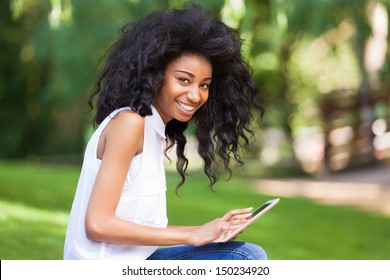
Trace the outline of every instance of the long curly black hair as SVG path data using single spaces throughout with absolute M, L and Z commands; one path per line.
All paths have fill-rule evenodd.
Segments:
M 204 171 L 210 181 L 209 188 L 219 179 L 219 162 L 223 162 L 224 169 L 231 173 L 231 159 L 240 164 L 244 163 L 239 154 L 240 148 L 247 148 L 253 133 L 250 128 L 250 124 L 254 117 L 251 112 L 252 108 L 257 109 L 256 120 L 261 121 L 264 111 L 257 86 L 252 79 L 252 71 L 248 63 L 241 55 L 242 41 L 236 29 L 230 28 L 217 18 L 209 16 L 199 6 L 191 4 L 181 9 L 163 10 L 152 13 L 147 17 L 125 25 L 122 29 L 121 36 L 112 46 L 106 56 L 106 63 L 99 76 L 89 99 L 89 104 L 93 109 L 93 99 L 98 94 L 97 107 L 94 123 L 99 124 L 115 109 L 127 106 L 131 107 L 142 116 L 151 115 L 151 105 L 164 83 L 164 72 L 169 63 L 184 54 L 199 54 L 208 59 L 212 66 L 212 79 L 207 102 L 195 113 L 191 121 L 195 123 L 195 135 L 198 141 L 198 152 L 204 161 Z M 184 133 L 189 123 L 173 119 L 166 124 L 167 150 L 176 144 L 177 163 L 176 167 L 181 177 L 177 190 L 184 184 L 188 160 L 185 155 L 186 137 Z

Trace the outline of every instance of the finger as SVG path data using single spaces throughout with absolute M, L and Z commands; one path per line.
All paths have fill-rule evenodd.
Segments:
M 254 208 L 252 207 L 248 208 L 244 208 L 231 210 L 229 211 L 222 217 L 223 221 L 227 221 L 231 219 L 233 217 L 237 215 L 242 215 L 250 213 L 250 211 Z
M 230 223 L 224 223 L 222 227 L 221 228 L 223 232 L 228 232 L 230 233 L 235 230 L 241 226 L 241 224 L 235 224 L 228 222 Z
M 252 213 L 246 213 L 244 214 L 239 214 L 232 216 L 230 220 L 239 220 L 246 221 L 251 219 L 252 215 Z
M 246 223 L 249 220 L 245 219 L 232 219 L 226 222 L 232 225 L 237 225 L 241 226 L 241 225 Z

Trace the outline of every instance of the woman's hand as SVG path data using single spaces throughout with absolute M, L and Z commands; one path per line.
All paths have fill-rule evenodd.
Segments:
M 223 217 L 214 220 L 201 226 L 196 227 L 191 230 L 189 237 L 189 244 L 196 246 L 200 246 L 212 242 L 217 242 L 232 231 L 236 229 L 241 225 L 246 222 L 248 217 L 250 217 L 250 212 L 253 208 L 245 208 L 241 209 L 236 209 L 228 211 Z

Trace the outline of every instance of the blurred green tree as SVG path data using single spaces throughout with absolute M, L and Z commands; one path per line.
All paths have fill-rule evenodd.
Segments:
M 92 86 L 100 66 L 98 62 L 118 34 L 122 25 L 143 16 L 156 9 L 182 5 L 185 1 L 165 0 L 161 1 L 147 0 L 94 1 L 93 3 L 86 1 L 56 0 L 39 1 L 27 0 L 9 0 L 0 2 L 0 45 L 2 50 L 0 54 L 0 128 L 1 132 L 0 143 L 0 158 L 15 158 L 51 155 L 81 154 L 84 146 L 84 135 L 86 128 L 90 126 L 90 118 L 87 106 L 87 95 Z M 207 9 L 218 13 L 223 1 L 198 1 Z
M 120 28 L 126 22 L 137 19 L 156 9 L 181 6 L 186 0 L 140 0 L 96 1 L 92 4 L 86 1 L 56 0 L 39 1 L 33 0 L 7 0 L 0 3 L 0 131 L 0 157 L 29 157 L 60 154 L 81 154 L 84 146 L 84 133 L 89 125 L 90 116 L 86 103 L 88 92 L 92 86 L 99 67 L 98 62 L 117 35 Z M 338 82 L 344 82 L 364 103 L 372 93 L 372 76 L 368 70 L 364 51 L 373 33 L 369 10 L 373 3 L 380 3 L 389 8 L 389 0 L 322 0 L 316 1 L 294 0 L 225 0 L 211 1 L 195 1 L 214 14 L 219 14 L 227 24 L 238 28 L 244 40 L 243 52 L 254 70 L 255 78 L 261 87 L 266 105 L 266 116 L 263 127 L 277 136 L 287 156 L 293 155 L 293 139 L 300 127 L 314 125 L 322 127 L 319 104 L 326 90 L 340 90 L 338 86 L 320 79 L 326 71 L 351 73 L 348 78 L 346 74 L 339 75 Z M 314 42 L 324 42 L 328 44 L 326 60 L 321 60 L 308 50 Z M 387 67 L 383 67 L 378 78 L 383 85 Z M 369 123 L 371 114 L 362 114 Z M 267 155 L 276 155 L 275 150 L 270 150 Z M 334 62 L 346 58 L 342 65 Z
M 322 0 L 316 1 L 294 0 L 245 1 L 247 13 L 242 21 L 242 27 L 249 26 L 245 29 L 251 39 L 251 57 L 259 83 L 262 87 L 267 106 L 267 112 L 263 134 L 267 134 L 267 128 L 274 135 L 269 144 L 275 143 L 281 133 L 286 141 L 280 141 L 286 146 L 287 158 L 294 151 L 293 143 L 302 128 L 315 127 L 326 134 L 330 131 L 323 119 L 322 99 L 327 95 L 335 91 L 340 97 L 342 91 L 347 91 L 356 98 L 360 111 L 357 116 L 360 123 L 366 124 L 362 133 L 369 137 L 368 146 L 372 144 L 371 126 L 373 119 L 372 95 L 379 90 L 373 88 L 373 81 L 381 85 L 386 84 L 384 80 L 373 79 L 373 75 L 368 62 L 370 53 L 378 53 L 378 49 L 367 50 L 374 33 L 374 18 L 378 19 L 378 15 L 373 16 L 373 11 L 382 9 L 385 14 L 390 1 L 358 0 Z M 367 147 L 365 156 L 367 161 L 374 160 L 374 149 Z M 266 153 L 273 159 L 278 152 L 276 149 Z M 279 156 L 279 163 L 287 159 Z M 269 151 L 266 144 L 263 151 Z M 314 44 L 317 50 L 312 51 Z M 280 133 L 275 133 L 276 128 Z

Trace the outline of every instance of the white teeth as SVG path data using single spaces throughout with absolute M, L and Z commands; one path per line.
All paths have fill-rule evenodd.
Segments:
M 177 104 L 183 109 L 187 111 L 193 111 L 195 108 L 195 106 L 190 106 L 182 103 L 178 101 L 177 100 Z

